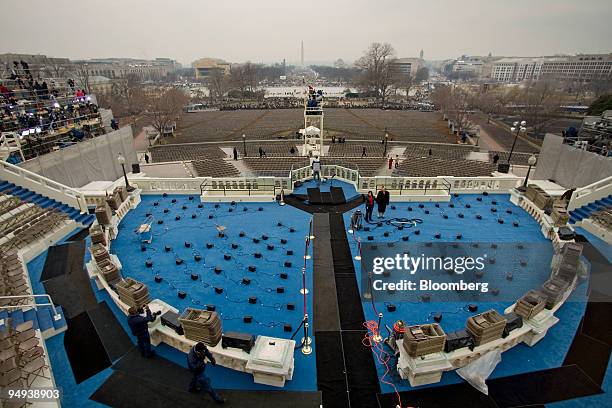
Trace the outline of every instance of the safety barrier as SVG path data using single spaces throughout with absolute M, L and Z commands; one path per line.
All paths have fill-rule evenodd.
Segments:
M 84 194 L 76 189 L 71 188 L 62 184 L 32 172 L 6 162 L 0 160 L 0 179 L 28 189 L 34 192 L 68 205 L 83 212 L 87 212 L 87 204 Z

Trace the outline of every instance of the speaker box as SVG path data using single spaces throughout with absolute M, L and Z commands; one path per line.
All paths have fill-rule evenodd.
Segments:
M 135 163 L 133 164 L 132 165 L 132 173 L 135 174 L 140 173 L 140 167 L 139 163 Z
M 183 336 L 184 332 L 180 322 L 178 321 L 179 316 L 176 312 L 168 311 L 161 315 L 161 324 L 171 328 L 178 334 Z
M 249 354 L 254 345 L 255 341 L 255 336 L 250 334 L 235 332 L 228 332 L 222 335 L 222 348 L 226 348 L 229 347 L 241 349 Z
M 507 163 L 499 163 L 498 166 L 497 171 L 501 173 L 508 173 L 509 171 L 510 165 Z

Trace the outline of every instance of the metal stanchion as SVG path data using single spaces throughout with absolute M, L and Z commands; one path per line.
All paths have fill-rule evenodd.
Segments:
M 304 355 L 310 355 L 312 352 L 312 348 L 311 346 L 312 340 L 309 336 L 309 331 L 308 314 L 304 314 L 304 336 L 301 341 L 302 346 L 301 350 Z

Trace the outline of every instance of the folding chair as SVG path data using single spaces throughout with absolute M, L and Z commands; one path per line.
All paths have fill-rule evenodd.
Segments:
M 24 353 L 29 350 L 33 349 L 34 347 L 38 346 L 39 342 L 38 338 L 37 337 L 33 337 L 23 342 L 18 344 L 18 352 L 20 353 Z
M 27 363 L 21 370 L 22 374 L 22 378 L 26 381 L 27 386 L 29 386 L 35 381 L 36 377 L 47 378 L 47 379 L 50 377 L 45 376 L 44 373 L 45 368 L 47 367 L 43 356 L 40 356 L 35 359 Z

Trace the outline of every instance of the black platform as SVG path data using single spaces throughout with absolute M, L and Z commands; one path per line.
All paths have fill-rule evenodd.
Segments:
M 308 202 L 312 205 L 341 205 L 347 203 L 342 188 L 338 187 L 330 187 L 330 191 L 326 192 L 321 192 L 319 188 L 307 188 Z
M 191 377 L 187 369 L 160 357 L 145 359 L 141 357 L 138 351 L 135 349 L 113 366 L 114 372 L 99 389 L 91 395 L 90 399 L 112 407 L 146 408 L 163 407 L 193 407 L 216 406 L 208 395 L 200 393 L 188 393 L 187 388 Z M 226 400 L 225 407 L 248 407 L 252 408 L 285 407 L 302 408 L 319 407 L 321 403 L 321 392 L 255 391 L 223 390 L 223 384 L 215 380 L 214 376 L 207 370 L 207 374 L 211 377 L 212 385 Z

